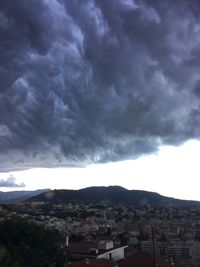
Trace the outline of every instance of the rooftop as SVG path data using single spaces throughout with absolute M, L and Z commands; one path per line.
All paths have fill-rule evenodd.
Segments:
M 153 255 L 149 253 L 143 252 L 139 252 L 137 253 L 119 261 L 118 264 L 119 267 L 154 267 Z M 175 265 L 173 265 L 164 258 L 165 257 L 156 256 L 156 266 L 163 267 L 178 267 Z
M 87 259 L 83 261 L 76 262 L 69 264 L 69 267 L 113 267 L 113 265 L 111 261 L 106 259 Z
M 100 255 L 106 252 L 112 251 L 121 247 L 127 247 L 125 246 L 113 246 L 112 248 L 106 249 L 101 249 L 99 248 L 99 244 L 94 242 L 70 242 L 68 246 L 65 248 L 68 253 L 74 254 L 78 254 L 91 256 L 96 255 L 94 256 Z

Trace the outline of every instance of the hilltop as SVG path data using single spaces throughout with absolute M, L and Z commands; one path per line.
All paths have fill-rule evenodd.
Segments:
M 106 187 L 90 187 L 78 190 L 54 190 L 42 193 L 36 196 L 30 198 L 28 201 L 42 201 L 52 203 L 69 203 L 67 202 L 97 203 L 103 201 L 108 201 L 114 204 L 139 205 L 144 205 L 148 204 L 153 205 L 161 205 L 184 206 L 196 206 L 200 204 L 199 202 L 193 201 L 181 200 L 163 196 L 157 193 L 153 192 L 144 191 L 138 190 L 129 190 L 119 186 L 112 186 Z

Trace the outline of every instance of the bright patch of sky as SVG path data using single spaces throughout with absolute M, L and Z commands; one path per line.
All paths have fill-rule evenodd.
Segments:
M 25 183 L 26 185 L 25 190 L 33 190 L 41 188 L 62 189 L 78 189 L 91 186 L 100 186 L 119 185 L 129 189 L 137 189 L 157 192 L 163 195 L 177 198 L 186 199 L 200 200 L 199 187 L 199 165 L 200 143 L 199 141 L 191 140 L 179 147 L 167 146 L 161 147 L 157 153 L 139 158 L 135 160 L 130 160 L 121 162 L 102 164 L 96 164 L 83 168 L 38 168 L 21 171 L 5 173 L 0 173 L 0 179 L 6 179 L 11 175 L 16 178 L 16 183 Z M 1 188 L 5 191 L 10 191 L 10 188 Z

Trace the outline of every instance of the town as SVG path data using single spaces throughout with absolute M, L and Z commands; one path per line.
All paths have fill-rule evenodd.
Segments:
M 1 220 L 12 217 L 17 215 L 28 220 L 44 226 L 57 232 L 60 240 L 60 244 L 67 254 L 67 263 L 71 266 L 78 266 L 75 261 L 82 260 L 88 265 L 90 261 L 95 267 L 94 260 L 102 261 L 102 266 L 107 266 L 103 259 L 114 262 L 112 266 L 130 266 L 122 263 L 138 253 L 144 253 L 144 255 L 153 255 L 155 261 L 161 257 L 171 266 L 177 264 L 177 266 L 196 267 L 200 267 L 200 207 L 172 207 L 147 205 L 134 206 L 118 204 L 114 204 L 108 201 L 103 201 L 93 204 L 73 202 L 64 204 L 62 203 L 52 203 L 41 201 L 26 201 L 13 204 L 1 204 L 0 209 Z M 166 266 L 161 264 L 156 266 Z

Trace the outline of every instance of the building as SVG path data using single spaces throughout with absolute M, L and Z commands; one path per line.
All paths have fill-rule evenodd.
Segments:
M 113 265 L 112 261 L 105 259 L 87 259 L 89 258 L 86 259 L 82 261 L 75 262 L 68 265 L 70 267 L 114 267 L 114 263 Z
M 65 249 L 68 255 L 68 258 L 84 259 L 86 258 L 91 259 L 89 258 L 98 259 L 107 259 L 111 260 L 115 262 L 125 257 L 125 248 L 129 247 L 127 246 L 115 246 L 113 245 L 113 241 L 100 241 L 99 243 L 93 242 L 69 242 Z
M 159 256 L 157 256 L 154 258 L 152 254 L 144 252 L 139 252 L 137 253 L 119 261 L 118 262 L 118 267 L 153 267 L 157 266 L 162 267 L 178 267 L 173 263 L 171 262 L 167 259 L 163 257 Z

